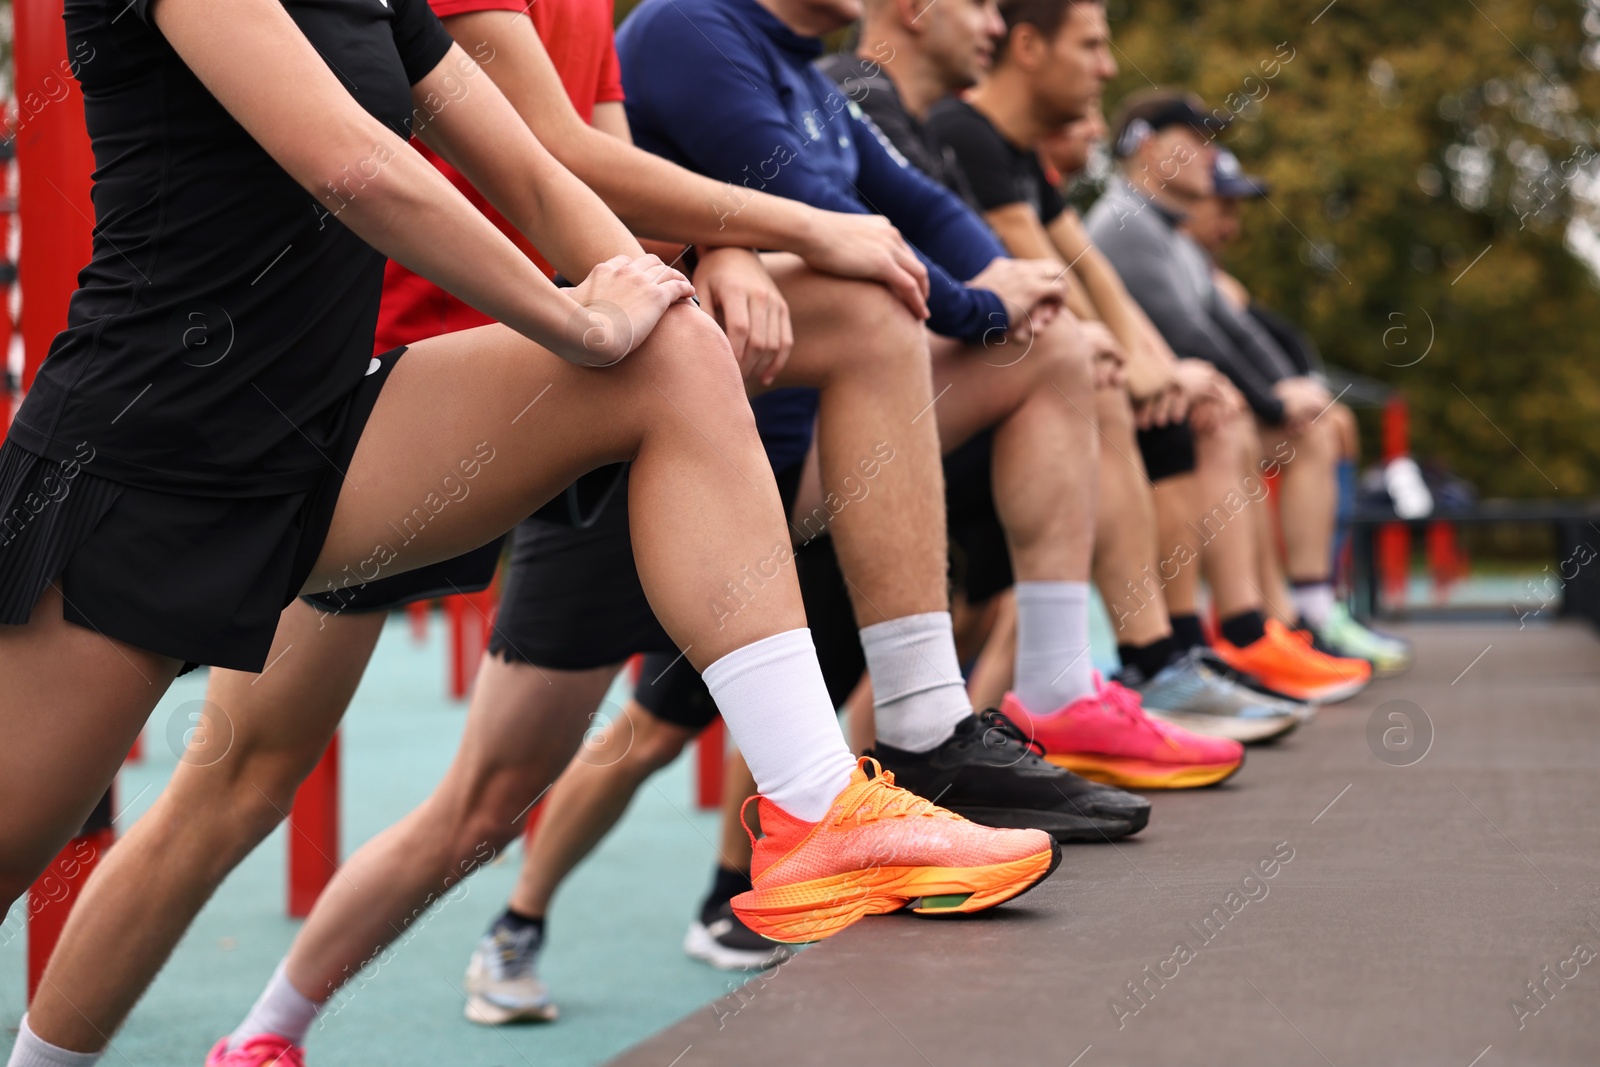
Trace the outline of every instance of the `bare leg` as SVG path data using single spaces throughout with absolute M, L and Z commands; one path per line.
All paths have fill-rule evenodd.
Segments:
M 1097 412 L 1102 444 L 1100 451 L 1098 508 L 1096 512 L 1094 581 L 1111 615 L 1117 644 L 1145 646 L 1171 634 L 1167 600 L 1160 585 L 1170 578 L 1159 571 L 1158 536 L 1154 496 L 1160 487 L 1150 484 L 1137 443 L 1133 413 L 1124 389 L 1103 389 L 1096 391 Z
M 1010 589 L 991 599 L 990 625 L 987 638 L 968 679 L 968 688 L 973 707 L 981 709 L 998 708 L 1011 685 L 1014 671 L 1016 648 L 1016 610 L 1014 594 Z
M 750 839 L 741 823 L 740 810 L 747 798 L 755 793 L 756 787 L 747 765 L 737 748 L 729 748 L 726 758 L 723 787 L 721 840 L 719 847 L 719 863 L 730 869 L 749 873 L 752 859 L 752 848 Z M 753 833 L 760 835 L 758 805 L 750 805 L 746 815 Z
M 616 672 L 613 667 L 581 672 L 551 671 L 486 655 L 476 685 L 461 746 L 443 781 L 430 797 L 399 822 L 368 841 L 349 858 L 318 901 L 289 954 L 286 974 L 293 985 L 312 1000 L 324 1001 L 397 937 L 442 894 L 484 864 L 519 833 L 528 809 L 569 762 L 588 724 L 582 710 L 597 707 Z M 564 821 L 552 810 L 542 820 L 541 829 Z M 597 759 L 610 759 L 608 746 L 596 745 Z
M 1323 419 L 1291 438 L 1271 429 L 1263 434 L 1270 455 L 1287 455 L 1282 461 L 1283 474 L 1279 484 L 1280 511 L 1289 579 L 1300 581 L 1328 580 L 1337 501 L 1336 467 L 1342 445 L 1340 430 L 1335 421 Z M 1284 453 L 1285 444 L 1293 451 Z
M 652 774 L 674 761 L 694 735 L 690 730 L 657 719 L 636 702 L 629 699 L 621 719 L 608 727 L 608 731 L 633 738 L 616 760 L 591 762 L 580 756 L 571 761 L 550 789 L 539 823 L 528 846 L 518 881 L 508 901 L 513 910 L 528 916 L 545 916 L 555 891 L 582 859 L 594 849 L 623 815 L 636 792 Z
M 1170 615 L 1189 615 L 1197 613 L 1198 589 L 1201 570 L 1195 563 L 1192 520 L 1199 510 L 1202 498 L 1200 480 L 1194 475 L 1181 475 L 1164 479 L 1154 486 L 1154 500 L 1159 542 L 1166 550 L 1159 563 L 1161 577 L 1165 582 L 1164 593 L 1166 608 Z M 1186 546 L 1191 554 L 1179 553 L 1176 548 L 1180 545 Z M 1173 556 L 1190 561 L 1186 565 L 1178 565 Z
M 260 675 L 218 669 L 211 672 L 206 699 L 223 730 L 231 729 L 232 743 L 219 760 L 195 750 L 180 761 L 172 779 L 153 805 L 108 852 L 71 915 L 30 1010 L 30 1026 L 45 1040 L 67 1049 L 94 1050 L 103 1047 L 160 970 L 194 918 L 227 875 L 282 821 L 301 782 L 317 763 L 357 687 L 386 620 L 383 612 L 320 617 L 317 611 L 298 600 L 284 612 L 268 661 L 274 668 Z
M 876 742 L 875 710 L 870 679 L 864 674 L 847 698 L 844 706 L 848 714 L 849 743 L 852 751 L 858 755 L 874 747 Z
M 994 490 L 996 507 L 1005 529 L 1017 579 L 1088 581 L 1096 502 L 1098 436 L 1095 427 L 1091 361 L 1074 326 L 1062 318 L 1037 333 L 1027 355 L 1002 367 L 999 351 L 960 345 L 938 337 L 932 343 L 939 434 L 947 452 L 985 427 L 994 426 Z
M 863 627 L 890 619 L 948 608 L 943 483 L 936 418 L 924 415 L 933 399 L 924 331 L 884 287 L 815 274 L 795 256 L 774 255 L 763 258 L 788 302 L 796 328 L 795 349 L 775 385 L 818 387 L 822 392 L 816 439 L 823 492 L 847 501 L 829 523 L 842 571 L 848 580 L 857 623 Z M 810 539 L 821 532 L 828 509 L 822 514 L 799 512 L 793 526 L 800 540 Z
M 1202 505 L 1196 512 L 1204 540 L 1197 546 L 1218 617 L 1224 619 L 1263 607 L 1263 595 L 1257 575 L 1259 555 L 1275 551 L 1270 543 L 1261 541 L 1261 525 L 1269 508 L 1265 484 L 1255 469 L 1260 447 L 1249 422 L 1237 416 L 1212 433 L 1197 435 L 1197 471 Z M 1234 514 L 1225 503 L 1231 499 L 1248 502 L 1242 514 Z
M 77 832 L 111 782 L 148 715 L 179 670 L 179 662 L 141 650 L 64 621 L 61 591 L 52 583 L 35 606 L 27 626 L 0 628 L 0 746 L 0 910 L 6 909 L 23 894 L 61 848 Z

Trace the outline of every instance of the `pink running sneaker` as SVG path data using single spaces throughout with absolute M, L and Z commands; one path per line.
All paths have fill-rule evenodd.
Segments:
M 1034 715 L 1011 693 L 1006 694 L 1001 711 L 1043 746 L 1046 760 L 1092 780 L 1130 789 L 1176 789 L 1209 786 L 1230 777 L 1244 762 L 1244 748 L 1238 741 L 1201 735 L 1146 716 L 1139 695 L 1115 682 L 1104 683 L 1097 671 L 1094 677 L 1096 692 L 1047 715 Z
M 205 1062 L 205 1067 L 306 1067 L 305 1050 L 276 1034 L 260 1034 L 247 1039 L 237 1048 L 230 1051 L 228 1047 L 229 1037 L 222 1038 L 212 1049 Z

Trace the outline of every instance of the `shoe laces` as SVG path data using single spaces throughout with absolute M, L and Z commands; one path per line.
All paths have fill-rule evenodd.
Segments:
M 870 764 L 872 769 L 868 773 L 868 781 L 863 785 L 855 803 L 834 817 L 832 825 L 838 827 L 850 822 L 863 822 L 889 818 L 906 818 L 927 817 L 961 819 L 957 815 L 906 789 L 895 786 L 892 772 L 884 771 L 875 759 L 863 756 L 863 764 Z
M 1180 747 L 1170 734 L 1166 725 L 1150 718 L 1143 709 L 1141 699 L 1137 693 L 1113 681 L 1103 682 L 1097 671 L 1094 677 L 1097 698 L 1101 704 L 1110 709 L 1136 727 L 1159 738 L 1174 748 Z
M 982 735 L 982 743 L 986 746 L 1003 749 L 1019 744 L 1042 759 L 1045 753 L 1044 746 L 1019 726 L 1015 721 L 998 709 L 990 709 L 977 716 L 985 729 Z
M 489 937 L 484 955 L 487 966 L 495 980 L 513 980 L 532 974 L 535 965 L 539 943 L 538 930 L 531 926 L 514 932 L 501 928 L 495 930 Z

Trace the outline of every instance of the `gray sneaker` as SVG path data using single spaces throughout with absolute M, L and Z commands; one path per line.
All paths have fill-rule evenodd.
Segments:
M 1129 679 L 1123 681 L 1140 694 L 1147 712 L 1152 716 L 1199 733 L 1249 743 L 1276 739 L 1295 729 L 1306 717 L 1304 706 L 1266 696 L 1227 679 L 1205 665 L 1203 650 L 1193 649 L 1147 680 Z
M 498 925 L 481 938 L 473 953 L 464 979 L 468 998 L 464 1013 L 467 1020 L 483 1025 L 495 1026 L 513 1023 L 553 1021 L 559 1015 L 547 989 L 536 975 L 536 964 L 542 941 L 536 928 L 530 927 L 514 933 Z

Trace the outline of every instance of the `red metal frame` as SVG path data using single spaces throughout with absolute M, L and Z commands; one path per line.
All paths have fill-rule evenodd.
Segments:
M 725 755 L 725 728 L 720 716 L 704 729 L 697 739 L 696 803 L 700 809 L 715 809 L 721 805 L 724 777 Z

